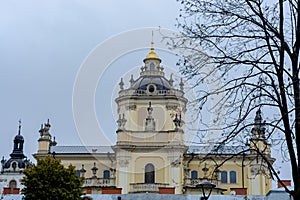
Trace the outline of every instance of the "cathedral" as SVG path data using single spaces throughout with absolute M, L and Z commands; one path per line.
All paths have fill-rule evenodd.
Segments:
M 115 100 L 117 107 L 118 116 L 116 133 L 117 137 L 116 143 L 111 146 L 65 146 L 57 144 L 50 130 L 51 126 L 49 121 L 44 124 L 39 131 L 38 149 L 34 156 L 36 158 L 43 158 L 50 155 L 61 160 L 65 166 L 72 165 L 76 167 L 77 176 L 84 177 L 83 191 L 87 194 L 121 194 L 144 193 L 171 194 L 202 194 L 202 190 L 209 190 L 213 194 L 266 195 L 271 188 L 271 175 L 265 162 L 257 158 L 256 151 L 245 151 L 245 153 L 237 154 L 247 148 L 255 150 L 262 150 L 271 164 L 275 161 L 270 154 L 270 146 L 265 137 L 265 129 L 260 109 L 256 112 L 255 123 L 250 134 L 252 138 L 247 146 L 187 146 L 185 142 L 185 134 L 184 123 L 188 100 L 185 96 L 183 80 L 179 81 L 179 88 L 176 88 L 172 77 L 166 78 L 161 58 L 156 54 L 152 40 L 150 51 L 143 60 L 143 65 L 140 70 L 140 75 L 136 80 L 131 76 L 129 88 L 125 88 L 121 78 L 118 96 Z M 27 168 L 22 151 L 22 140 L 20 134 L 15 137 L 15 147 L 10 160 L 2 162 L 2 173 L 11 173 L 18 169 Z M 13 163 L 18 166 L 15 169 Z

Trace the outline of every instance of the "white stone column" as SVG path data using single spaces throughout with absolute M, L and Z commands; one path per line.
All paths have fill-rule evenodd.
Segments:
M 130 167 L 129 169 L 130 161 L 130 157 L 128 156 L 117 156 L 117 175 L 116 184 L 118 188 L 122 188 L 122 192 L 123 194 L 127 194 L 128 193 L 130 188 L 129 187 L 129 183 Z

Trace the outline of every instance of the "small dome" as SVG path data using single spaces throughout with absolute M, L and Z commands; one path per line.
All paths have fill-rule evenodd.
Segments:
M 148 54 L 144 60 L 144 61 L 148 59 L 154 59 L 161 60 L 158 55 L 154 52 L 154 48 L 153 51 L 151 48 L 151 50 Z
M 16 140 L 20 141 L 24 141 L 24 139 L 22 135 L 16 135 L 14 139 L 16 142 Z
M 24 159 L 14 159 L 10 158 L 4 165 L 3 168 L 5 169 L 9 169 L 10 167 L 14 168 L 18 167 L 20 169 L 24 169 L 26 165 L 25 166 L 25 162 Z M 15 163 L 17 164 L 14 164 Z
M 159 76 L 151 76 L 149 77 L 141 77 L 134 83 L 133 88 L 137 90 L 146 90 L 148 85 L 150 84 L 154 84 L 155 85 L 157 90 L 170 90 L 172 88 L 168 80 L 165 79 L 165 77 Z

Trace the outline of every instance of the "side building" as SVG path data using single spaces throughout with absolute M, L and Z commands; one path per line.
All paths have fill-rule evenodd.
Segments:
M 2 195 L 13 194 L 20 194 L 20 192 L 23 187 L 23 186 L 20 181 L 23 177 L 23 172 L 27 167 L 31 165 L 30 161 L 26 157 L 23 152 L 24 143 L 24 139 L 22 135 L 21 134 L 21 122 L 19 122 L 19 128 L 18 133 L 15 137 L 13 141 L 13 150 L 11 154 L 10 153 L 10 157 L 7 161 L 3 155 L 1 162 L 0 186 L 0 191 Z
M 242 146 L 226 146 L 220 145 L 212 146 L 190 146 L 184 157 L 184 171 L 185 175 L 184 184 L 184 189 L 185 193 L 192 194 L 199 193 L 199 188 L 196 187 L 202 182 L 208 180 L 217 186 L 214 190 L 222 190 L 222 193 L 226 194 L 241 195 L 266 195 L 271 190 L 272 186 L 271 176 L 268 165 L 272 165 L 275 161 L 275 159 L 271 157 L 270 146 L 267 141 L 265 135 L 265 128 L 260 109 L 256 113 L 254 124 L 255 124 L 251 131 L 251 138 L 248 145 Z M 265 160 L 261 160 L 261 156 L 265 156 Z

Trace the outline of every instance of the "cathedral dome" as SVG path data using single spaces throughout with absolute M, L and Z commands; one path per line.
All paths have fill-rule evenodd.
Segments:
M 169 90 L 172 88 L 169 82 L 165 77 L 161 76 L 146 76 L 142 77 L 139 77 L 141 78 L 137 79 L 133 86 L 133 89 L 139 90 L 143 90 L 152 89 L 148 87 L 150 86 L 153 85 L 156 87 L 156 90 Z

